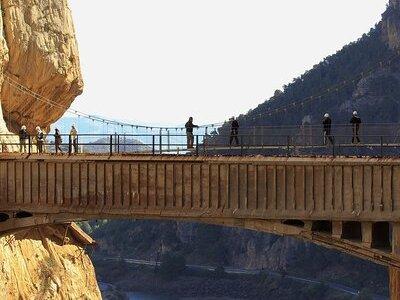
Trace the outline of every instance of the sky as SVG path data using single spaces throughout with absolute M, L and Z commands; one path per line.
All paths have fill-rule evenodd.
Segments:
M 345 45 L 358 39 L 379 21 L 388 0 L 289 0 L 283 1 L 249 0 L 69 0 L 75 24 L 85 85 L 84 93 L 71 106 L 77 110 L 110 118 L 142 124 L 163 125 L 183 125 L 189 116 L 193 116 L 196 124 L 217 123 L 246 112 L 272 96 L 275 91 L 318 63 L 325 57 L 338 51 Z

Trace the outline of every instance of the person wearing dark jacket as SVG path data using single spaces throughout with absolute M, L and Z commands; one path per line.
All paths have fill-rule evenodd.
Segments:
M 62 139 L 59 129 L 56 128 L 55 131 L 54 137 L 55 145 L 55 150 L 57 155 L 59 151 L 61 153 L 63 152 L 61 148 L 62 140 Z
M 29 136 L 27 132 L 26 126 L 24 125 L 23 125 L 20 130 L 19 133 L 20 148 L 20 152 L 26 153 L 26 145 L 29 138 Z
M 37 131 L 36 137 L 37 149 L 38 153 L 43 153 L 44 138 L 44 134 L 40 127 L 38 125 L 36 128 L 36 133 Z
M 187 138 L 187 148 L 190 149 L 195 148 L 193 147 L 194 141 L 193 128 L 198 128 L 199 126 L 193 124 L 193 119 L 191 116 L 188 121 L 185 125 Z
M 232 143 L 234 140 L 237 146 L 239 145 L 238 132 L 239 128 L 239 124 L 237 120 L 233 117 L 231 119 L 231 124 L 230 141 L 230 145 L 232 145 Z
M 359 132 L 361 122 L 361 118 L 358 115 L 357 111 L 354 111 L 351 119 L 350 122 L 352 125 L 352 130 L 353 134 L 352 139 L 352 144 L 359 143 L 360 143 Z
M 328 145 L 327 144 L 328 139 L 333 146 L 334 141 L 332 136 L 331 133 L 331 127 L 332 121 L 328 113 L 326 113 L 322 121 L 323 127 L 324 141 L 324 145 Z

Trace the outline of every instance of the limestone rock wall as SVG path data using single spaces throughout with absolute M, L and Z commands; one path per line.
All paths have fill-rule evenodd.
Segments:
M 3 74 L 49 100 L 53 105 L 37 99 L 20 91 L 17 87 L 11 85 L 7 79 L 3 81 L 0 93 L 4 116 L 8 128 L 15 133 L 21 125 L 26 125 L 31 133 L 37 125 L 46 128 L 65 113 L 65 107 L 69 107 L 77 95 L 81 94 L 83 90 L 83 83 L 80 68 L 79 55 L 71 13 L 66 0 L 0 0 L 3 19 L 3 35 L 0 39 L 0 80 Z
M 65 229 L 63 225 L 51 225 L 26 229 L 10 235 L 0 236 L 0 299 L 67 299 L 101 299 L 100 291 L 97 284 L 93 265 L 79 242 L 69 233 L 64 246 L 63 241 Z

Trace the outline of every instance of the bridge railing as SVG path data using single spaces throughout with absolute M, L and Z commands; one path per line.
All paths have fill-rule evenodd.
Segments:
M 325 136 L 321 127 L 311 126 L 306 131 L 304 127 L 280 127 L 275 129 L 264 127 L 262 135 L 257 130 L 250 133 L 245 128 L 240 130 L 238 135 L 225 134 L 211 135 L 205 134 L 193 136 L 193 147 L 187 147 L 187 135 L 166 133 L 154 134 L 79 134 L 74 140 L 68 135 L 61 135 L 62 142 L 57 145 L 54 135 L 46 135 L 42 145 L 42 153 L 57 153 L 79 154 L 83 153 L 94 154 L 106 154 L 110 155 L 136 153 L 155 155 L 165 154 L 212 155 L 254 155 L 299 156 L 319 155 L 376 156 L 398 156 L 400 152 L 400 141 L 398 133 L 399 126 L 363 126 L 359 134 L 360 142 L 354 139 L 351 126 L 345 126 L 332 128 L 331 136 Z M 20 140 L 18 136 L 2 134 L 0 138 L 2 152 L 20 152 L 34 154 L 39 152 L 40 144 L 34 135 L 25 140 Z
M 275 135 L 290 136 L 297 143 L 303 143 L 308 145 L 319 144 L 323 135 L 323 129 L 322 125 L 304 124 L 303 125 L 273 126 L 255 126 L 239 128 L 239 133 L 247 137 L 246 138 L 245 143 L 267 143 L 267 138 Z M 393 136 L 395 142 L 400 142 L 400 124 L 394 123 L 368 123 L 360 125 L 359 134 L 361 140 L 365 143 L 376 143 L 376 138 L 371 138 L 374 136 Z M 331 128 L 331 134 L 337 138 L 341 138 L 336 142 L 343 144 L 348 143 L 348 138 L 352 139 L 353 127 L 351 124 L 333 124 Z M 220 135 L 229 135 L 229 129 L 221 129 Z

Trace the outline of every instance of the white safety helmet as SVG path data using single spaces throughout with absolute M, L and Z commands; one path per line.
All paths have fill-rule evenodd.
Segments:
M 36 131 L 41 131 L 41 129 L 38 125 L 36 128 Z
M 327 118 L 329 117 L 329 114 L 327 113 L 325 113 L 324 117 Z
M 26 130 L 26 126 L 24 125 L 22 125 L 21 129 L 24 130 Z
M 358 115 L 357 111 L 353 111 L 353 116 L 357 116 Z

